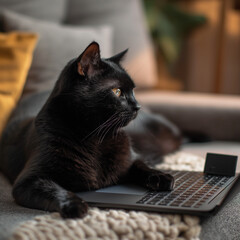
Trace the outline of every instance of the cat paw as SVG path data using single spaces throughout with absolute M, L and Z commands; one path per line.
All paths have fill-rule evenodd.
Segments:
M 87 203 L 80 198 L 76 197 L 74 197 L 63 203 L 61 208 L 60 213 L 63 218 L 82 218 L 86 215 L 88 211 L 88 207 Z
M 146 186 L 148 189 L 156 191 L 166 191 L 173 190 L 174 184 L 174 177 L 169 174 L 167 174 L 160 172 L 155 172 L 150 174 L 147 179 Z

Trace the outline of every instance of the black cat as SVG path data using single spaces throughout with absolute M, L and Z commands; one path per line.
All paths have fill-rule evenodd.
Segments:
M 108 59 L 101 59 L 98 43 L 92 42 L 79 57 L 69 62 L 62 72 L 51 94 L 39 113 L 36 117 L 26 120 L 14 134 L 22 139 L 6 161 L 1 163 L 1 167 L 6 174 L 14 184 L 12 194 L 18 204 L 31 208 L 60 212 L 61 216 L 67 218 L 83 217 L 87 212 L 87 204 L 73 192 L 96 189 L 126 181 L 136 183 L 154 190 L 172 190 L 174 180 L 172 176 L 150 168 L 138 157 L 133 153 L 130 140 L 123 127 L 136 117 L 140 107 L 134 96 L 133 90 L 135 86 L 132 80 L 119 63 L 127 51 L 121 53 Z

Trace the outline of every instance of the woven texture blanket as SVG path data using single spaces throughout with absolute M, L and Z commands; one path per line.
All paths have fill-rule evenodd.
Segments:
M 138 211 L 110 210 L 103 210 L 96 208 L 90 208 L 89 213 L 86 217 L 82 219 L 66 220 L 62 219 L 58 213 L 49 214 L 35 217 L 34 219 L 23 223 L 16 228 L 10 240 L 77 240 L 81 239 L 94 240 L 107 239 L 136 240 L 140 239 L 159 240 L 175 240 L 173 239 L 181 240 L 186 239 L 197 240 L 201 229 L 198 217 L 192 216 L 172 214 L 166 214 L 150 213 Z M 203 171 L 204 159 L 194 155 L 182 152 L 179 152 L 174 154 L 166 156 L 162 164 L 157 165 L 158 169 L 186 170 Z

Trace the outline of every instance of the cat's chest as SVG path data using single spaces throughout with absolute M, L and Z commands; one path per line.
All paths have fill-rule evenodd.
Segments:
M 106 140 L 104 145 L 101 146 L 99 151 L 101 154 L 99 157 L 98 161 L 99 161 L 101 167 L 99 173 L 99 178 L 105 180 L 107 185 L 115 183 L 128 171 L 130 164 L 130 156 L 131 158 L 130 149 L 130 145 L 128 139 L 127 140 L 125 136 L 122 136 L 117 139 L 111 138 Z
M 82 189 L 95 189 L 104 187 L 109 185 L 116 184 L 120 178 L 126 174 L 130 165 L 130 157 L 129 144 L 128 139 L 122 138 L 116 139 L 106 138 L 101 144 L 93 143 L 85 146 L 84 148 L 80 146 L 79 148 L 75 149 L 69 148 L 69 150 L 65 151 L 66 161 L 63 161 L 64 177 L 66 181 L 64 182 L 68 184 L 68 188 L 72 188 L 72 190 L 79 191 Z

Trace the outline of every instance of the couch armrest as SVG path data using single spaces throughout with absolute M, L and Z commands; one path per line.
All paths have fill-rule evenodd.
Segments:
M 215 140 L 240 141 L 240 97 L 236 96 L 224 95 L 189 93 L 185 93 L 157 91 L 147 91 L 143 92 L 137 92 L 136 97 L 141 104 L 156 113 L 162 114 L 174 123 L 184 132 L 196 132 L 204 134 Z

